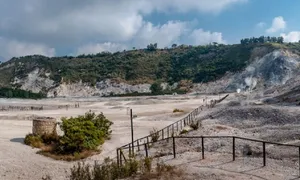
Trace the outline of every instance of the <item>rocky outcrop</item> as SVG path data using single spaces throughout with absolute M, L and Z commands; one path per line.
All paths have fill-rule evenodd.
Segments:
M 124 83 L 117 83 L 108 79 L 103 81 L 97 82 L 95 86 L 91 86 L 85 83 L 80 82 L 76 83 L 67 84 L 65 83 L 60 84 L 59 86 L 54 88 L 49 91 L 47 95 L 48 97 L 52 97 L 56 95 L 60 97 L 67 97 L 72 96 L 79 97 L 100 96 L 104 96 L 114 94 L 123 94 L 136 92 L 140 93 L 144 93 L 151 92 L 150 89 L 151 84 L 144 84 L 132 85 Z
M 261 58 L 258 58 L 251 63 L 243 72 L 235 74 L 231 79 L 231 81 L 225 91 L 230 91 L 232 92 L 238 89 L 245 90 L 249 90 L 260 89 L 262 90 L 270 88 L 274 86 L 284 85 L 288 81 L 296 76 L 299 72 L 300 58 L 299 56 L 287 50 L 276 50 L 268 54 L 267 54 Z
M 38 93 L 42 91 L 46 91 L 51 88 L 55 86 L 55 84 L 53 80 L 49 78 L 50 74 L 45 73 L 42 69 L 36 68 L 25 77 L 23 78 L 14 77 L 14 82 L 12 82 L 13 87 L 14 86 L 20 86 L 21 89 L 25 90 L 29 90 L 33 92 Z

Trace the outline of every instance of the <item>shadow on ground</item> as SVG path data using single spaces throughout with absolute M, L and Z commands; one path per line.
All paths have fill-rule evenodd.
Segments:
M 10 140 L 10 142 L 14 142 L 24 144 L 24 138 L 14 138 Z

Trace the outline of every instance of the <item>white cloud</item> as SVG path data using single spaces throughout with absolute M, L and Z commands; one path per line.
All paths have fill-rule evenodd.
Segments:
M 290 32 L 288 34 L 282 33 L 281 34 L 281 35 L 284 39 L 285 42 L 298 42 L 300 39 L 300 31 L 294 31 Z
M 120 44 L 108 42 L 104 42 L 106 43 L 101 43 L 92 44 L 92 43 L 82 46 L 77 49 L 76 55 L 85 54 L 96 54 L 100 52 L 107 51 L 112 52 L 121 51 L 127 48 L 125 47 L 127 46 Z
M 62 1 L 58 0 L 34 0 L 20 1 L 2 0 L 0 3 L 0 35 L 9 40 L 16 39 L 18 43 L 25 42 L 29 44 L 38 45 L 43 44 L 45 50 L 48 47 L 54 47 L 57 49 L 63 47 L 67 49 L 85 49 L 88 53 L 88 49 L 101 49 L 106 42 L 112 42 L 128 46 L 144 46 L 151 42 L 157 42 L 160 47 L 167 46 L 174 42 L 180 41 L 186 30 L 189 22 L 170 21 L 165 24 L 155 25 L 151 22 L 145 21 L 144 16 L 157 11 L 165 13 L 171 12 L 176 13 L 187 13 L 191 11 L 214 14 L 219 13 L 227 8 L 237 4 L 247 2 L 247 0 L 154 0 L 115 0 L 111 1 L 105 0 L 91 0 L 87 2 L 80 0 L 66 0 Z M 79 47 L 83 44 L 90 47 Z M 20 53 L 15 53 L 16 56 Z
M 222 33 L 218 32 L 215 32 L 205 31 L 202 29 L 197 29 L 193 31 L 190 36 L 190 39 L 193 40 L 193 44 L 196 45 L 202 45 L 211 43 L 215 42 L 220 43 L 226 43 L 224 39 L 223 41 Z
M 274 33 L 285 29 L 286 27 L 286 23 L 283 17 L 281 16 L 277 16 L 279 17 L 275 17 L 272 22 L 272 26 L 268 29 L 265 31 L 268 33 Z
M 7 60 L 11 58 L 12 57 L 16 57 L 30 55 L 34 55 L 34 54 L 47 56 L 50 57 L 56 56 L 55 55 L 55 49 L 53 48 L 51 48 L 43 44 L 33 43 L 22 42 L 14 40 L 12 40 L 2 39 L 4 38 L 0 39 L 0 53 L 3 58 Z
M 170 21 L 166 23 L 166 24 L 154 26 L 151 22 L 144 22 L 144 24 L 133 40 L 134 41 L 134 45 L 139 48 L 143 48 L 150 43 L 157 43 L 158 47 L 162 48 L 168 46 L 169 46 L 173 43 L 177 43 L 182 35 L 184 35 L 185 32 L 189 30 L 189 24 L 193 22 L 172 21 Z
M 259 28 L 263 28 L 267 25 L 266 24 L 265 22 L 259 22 L 257 25 L 256 23 L 256 27 Z

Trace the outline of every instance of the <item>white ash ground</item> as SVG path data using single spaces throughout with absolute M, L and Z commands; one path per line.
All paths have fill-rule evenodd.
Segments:
M 66 179 L 67 173 L 76 162 L 71 163 L 67 162 L 53 160 L 49 158 L 36 154 L 37 150 L 23 144 L 23 137 L 32 131 L 32 118 L 39 116 L 45 116 L 57 118 L 81 115 L 90 110 L 98 113 L 103 112 L 108 118 L 114 122 L 112 137 L 101 148 L 103 153 L 89 158 L 87 161 L 92 163 L 96 160 L 102 161 L 106 156 L 116 156 L 116 148 L 130 142 L 130 123 L 129 114 L 127 114 L 127 107 L 133 108 L 133 114 L 138 115 L 134 120 L 134 137 L 137 138 L 147 135 L 154 127 L 160 129 L 182 118 L 184 113 L 172 114 L 174 108 L 182 109 L 188 112 L 201 105 L 203 97 L 187 96 L 160 96 L 158 97 L 107 98 L 77 98 L 36 100 L 0 99 L 0 107 L 5 106 L 44 106 L 44 111 L 0 111 L 0 180 L 13 180 L 18 179 L 25 180 L 40 179 L 45 175 L 49 175 L 55 180 L 61 180 Z M 64 106 L 69 104 L 69 108 L 62 108 L 58 109 L 58 106 Z M 81 108 L 74 108 L 75 103 L 79 103 Z M 209 98 L 218 98 L 214 96 L 209 96 Z
M 296 147 L 289 147 L 266 144 L 267 163 L 267 167 L 262 167 L 263 162 L 262 153 L 262 143 L 245 141 L 246 140 L 236 139 L 236 161 L 232 163 L 232 138 L 224 139 L 205 139 L 205 159 L 201 161 L 201 138 L 198 139 L 176 139 L 176 147 L 177 157 L 173 160 L 172 149 L 172 141 L 158 143 L 151 147 L 149 155 L 158 157 L 165 162 L 185 169 L 191 175 L 193 175 L 191 179 L 248 179 L 297 179 L 299 176 L 299 149 Z M 232 106 L 228 101 L 220 104 L 216 107 L 197 117 L 202 123 L 202 127 L 196 131 L 192 131 L 184 135 L 193 136 L 222 136 L 231 135 L 288 144 L 300 145 L 300 114 L 299 109 L 295 106 L 248 105 L 244 106 L 238 105 Z M 227 100 L 232 101 L 232 96 Z M 250 150 L 251 155 L 247 154 Z

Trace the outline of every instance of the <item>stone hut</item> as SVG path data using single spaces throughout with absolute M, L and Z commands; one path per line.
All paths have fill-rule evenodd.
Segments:
M 39 117 L 34 119 L 33 118 L 33 123 L 32 132 L 34 135 L 38 135 L 49 134 L 56 133 L 56 120 L 55 118 L 47 117 Z

